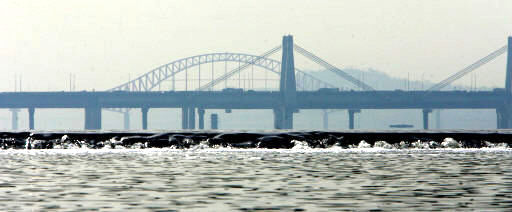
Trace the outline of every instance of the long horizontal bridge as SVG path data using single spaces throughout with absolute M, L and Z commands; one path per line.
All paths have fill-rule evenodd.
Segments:
M 279 91 L 243 91 L 235 92 L 213 91 L 137 92 L 128 92 L 116 91 L 114 92 L 12 92 L 0 93 L 0 108 L 87 108 L 91 107 L 110 108 L 178 108 L 192 106 L 205 109 L 273 109 L 283 103 Z M 494 109 L 502 107 L 505 103 L 506 93 L 502 90 L 465 92 L 467 91 L 398 91 L 340 91 L 336 92 L 312 91 L 297 91 L 297 109 L 422 109 L 426 108 L 433 109 Z
M 182 125 L 184 129 L 190 129 L 195 127 L 195 119 L 196 109 L 199 116 L 199 128 L 204 128 L 204 110 L 209 109 L 274 109 L 274 122 L 277 118 L 275 113 L 283 104 L 281 93 L 276 91 L 248 91 L 237 90 L 233 91 L 185 91 L 153 92 L 129 92 L 119 91 L 97 92 L 16 92 L 0 93 L 0 108 L 27 108 L 29 113 L 29 127 L 34 130 L 34 114 L 36 108 L 85 108 L 85 129 L 101 129 L 101 108 L 141 108 L 143 128 L 147 129 L 147 113 L 150 108 L 182 108 Z M 499 121 L 500 112 L 506 105 L 506 92 L 500 88 L 493 91 L 478 91 L 474 92 L 456 91 L 343 91 L 330 90 L 310 91 L 297 91 L 296 109 L 349 109 L 349 126 L 353 127 L 353 114 L 363 109 L 423 109 L 424 128 L 428 128 L 428 114 L 433 109 L 496 109 Z

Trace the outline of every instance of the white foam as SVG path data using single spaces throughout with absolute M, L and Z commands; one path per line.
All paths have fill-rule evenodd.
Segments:
M 486 146 L 485 148 L 494 148 L 505 149 L 509 148 L 508 144 L 506 143 L 493 143 L 486 141 L 483 142 L 487 145 Z
M 371 148 L 371 145 L 369 144 L 364 140 L 363 140 L 358 144 L 357 148 Z
M 410 145 L 412 148 L 419 149 L 429 149 L 429 147 L 428 143 L 420 141 L 421 140 L 417 140 L 417 141 L 411 143 Z
M 212 149 L 214 148 L 210 148 L 207 139 L 206 141 L 202 141 L 198 144 L 190 147 L 189 150 L 193 151 L 197 150 L 206 149 Z M 189 139 L 191 140 L 186 142 L 193 142 L 193 140 Z M 227 147 L 230 148 L 232 147 Z
M 461 144 L 452 138 L 448 138 L 450 137 L 446 138 L 445 138 L 441 144 L 441 147 L 446 148 L 460 148 L 461 146 Z
M 385 141 L 376 141 L 374 145 L 374 148 L 392 149 L 394 148 L 393 145 L 390 144 Z
M 309 150 L 313 148 L 309 147 L 308 143 L 305 141 L 292 140 L 291 143 L 292 143 L 295 145 L 291 148 L 294 150 Z

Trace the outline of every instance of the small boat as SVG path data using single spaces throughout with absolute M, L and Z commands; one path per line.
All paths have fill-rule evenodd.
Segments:
M 405 124 L 393 124 L 388 126 L 391 128 L 413 128 L 414 126 L 415 125 Z

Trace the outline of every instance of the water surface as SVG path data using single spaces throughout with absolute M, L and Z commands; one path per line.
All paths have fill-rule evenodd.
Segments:
M 130 210 L 136 211 L 145 210 L 286 210 L 290 211 L 379 210 L 489 210 L 504 210 L 511 207 L 512 177 L 512 150 L 487 148 L 477 149 L 449 149 L 421 150 L 417 149 L 387 150 L 378 148 L 358 149 L 302 149 L 280 150 L 252 149 L 199 149 L 177 150 L 165 149 L 110 149 L 90 150 L 86 149 L 0 150 L 0 209 L 5 210 L 60 210 L 72 211 L 93 210 L 111 211 Z

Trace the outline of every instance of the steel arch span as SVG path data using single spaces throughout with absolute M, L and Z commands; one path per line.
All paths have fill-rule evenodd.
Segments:
M 160 66 L 130 81 L 110 89 L 106 91 L 150 91 L 164 81 L 190 68 L 203 64 L 219 62 L 237 62 L 250 65 L 255 65 L 273 73 L 280 74 L 281 62 L 265 57 L 241 53 L 232 53 L 226 52 L 224 53 L 214 53 L 198 55 L 180 59 Z M 320 88 L 333 88 L 337 87 L 333 85 L 316 78 L 296 68 L 297 82 L 297 87 L 302 90 L 309 89 L 313 90 Z M 212 87 L 218 84 L 218 80 L 214 80 L 208 84 L 211 88 Z M 242 68 L 238 68 L 238 70 L 234 70 L 235 73 L 242 71 Z M 205 90 L 203 86 L 200 90 Z M 224 76 L 218 77 L 223 79 Z

